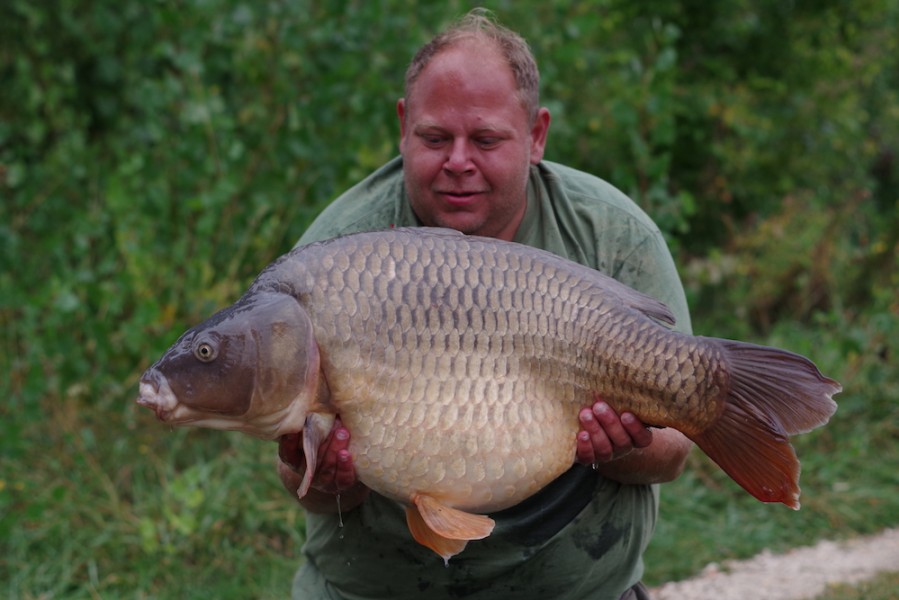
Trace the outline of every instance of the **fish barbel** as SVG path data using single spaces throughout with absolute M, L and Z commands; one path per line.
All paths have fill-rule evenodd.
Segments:
M 679 429 L 754 497 L 799 508 L 799 464 L 788 437 L 825 424 L 837 407 L 831 397 L 842 389 L 804 357 L 782 350 L 734 341 L 681 334 L 666 327 L 675 321 L 666 306 L 592 269 L 528 246 L 437 229 L 401 229 L 351 235 L 294 249 L 267 267 L 238 301 L 185 333 L 141 378 L 139 403 L 152 408 L 163 422 L 242 431 L 268 440 L 303 431 L 307 470 L 298 494 L 309 491 L 319 448 L 338 414 L 351 433 L 350 449 L 359 479 L 368 487 L 405 505 L 409 527 L 415 539 L 447 558 L 492 531 L 493 521 L 484 515 L 517 504 L 569 469 L 574 462 L 579 411 L 597 394 L 619 412 L 630 411 L 646 424 Z

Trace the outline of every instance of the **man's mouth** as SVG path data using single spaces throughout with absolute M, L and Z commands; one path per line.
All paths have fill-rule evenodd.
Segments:
M 437 193 L 447 200 L 447 202 L 453 205 L 466 205 L 471 203 L 474 199 L 482 194 L 482 192 L 474 191 L 442 191 Z

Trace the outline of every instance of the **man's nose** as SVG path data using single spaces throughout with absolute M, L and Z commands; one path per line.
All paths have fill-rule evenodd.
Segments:
M 468 140 L 463 138 L 454 140 L 444 165 L 444 169 L 451 174 L 456 175 L 462 175 L 474 172 L 475 168 L 472 158 L 471 148 Z

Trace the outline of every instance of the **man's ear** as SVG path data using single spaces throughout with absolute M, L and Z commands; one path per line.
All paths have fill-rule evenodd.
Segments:
M 530 160 L 531 164 L 537 164 L 542 160 L 544 153 L 548 130 L 550 125 L 551 117 L 548 109 L 543 107 L 538 110 L 538 113 L 531 128 L 531 153 Z

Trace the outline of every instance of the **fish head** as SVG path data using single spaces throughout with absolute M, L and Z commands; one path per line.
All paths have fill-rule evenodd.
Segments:
M 264 292 L 246 296 L 236 304 L 224 309 L 182 335 L 168 351 L 144 373 L 140 381 L 139 404 L 152 409 L 161 421 L 174 425 L 190 425 L 217 429 L 242 431 L 263 439 L 274 439 L 283 434 L 301 431 L 308 410 L 319 394 L 320 358 L 309 316 L 292 295 L 280 293 Z

